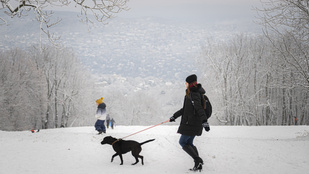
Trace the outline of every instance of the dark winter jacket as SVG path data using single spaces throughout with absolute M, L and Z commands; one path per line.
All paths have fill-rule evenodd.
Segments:
M 205 91 L 199 83 L 197 86 L 198 87 L 194 87 L 190 88 L 190 92 L 191 91 L 189 96 L 185 95 L 183 107 L 179 111 L 175 112 L 173 116 L 175 119 L 181 116 L 181 120 L 180 125 L 178 129 L 178 133 L 189 136 L 196 136 L 194 135 L 200 136 L 202 133 L 203 128 L 202 125 L 202 121 L 207 119 L 204 110 L 202 106 L 202 94 L 205 94 Z

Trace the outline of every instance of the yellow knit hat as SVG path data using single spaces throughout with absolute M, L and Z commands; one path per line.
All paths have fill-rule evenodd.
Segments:
M 96 103 L 100 104 L 103 103 L 103 97 L 99 98 L 101 99 L 96 100 Z

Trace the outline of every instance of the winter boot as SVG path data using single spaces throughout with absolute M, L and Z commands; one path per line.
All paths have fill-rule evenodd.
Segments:
M 196 152 L 194 148 L 192 147 L 194 146 L 187 145 L 183 147 L 183 150 L 191 156 L 194 160 L 195 164 L 193 168 L 189 170 L 195 171 L 199 171 L 197 170 L 201 171 L 202 169 L 203 161 L 199 156 L 196 149 Z
M 194 150 L 196 153 L 198 157 L 199 155 L 198 151 L 196 147 L 197 146 L 191 146 Z M 200 158 L 201 160 L 202 165 L 203 164 L 203 160 Z

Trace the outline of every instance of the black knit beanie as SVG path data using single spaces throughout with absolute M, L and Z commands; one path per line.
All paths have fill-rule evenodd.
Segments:
M 189 84 L 190 84 L 197 81 L 197 76 L 194 74 L 191 75 L 186 78 L 186 82 Z

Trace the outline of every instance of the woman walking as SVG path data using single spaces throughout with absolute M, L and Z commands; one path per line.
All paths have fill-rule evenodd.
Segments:
M 200 136 L 204 127 L 208 126 L 207 119 L 204 109 L 202 105 L 202 95 L 205 94 L 205 90 L 202 87 L 202 85 L 197 83 L 197 77 L 194 73 L 186 78 L 186 94 L 184 99 L 184 103 L 182 108 L 176 112 L 174 114 L 170 119 L 170 122 L 174 122 L 178 117 L 182 116 L 180 124 L 177 132 L 181 134 L 179 141 L 179 143 L 184 151 L 192 157 L 194 161 L 194 167 L 189 170 L 198 171 L 202 170 L 203 161 L 200 157 L 197 148 L 193 143 L 195 136 Z

